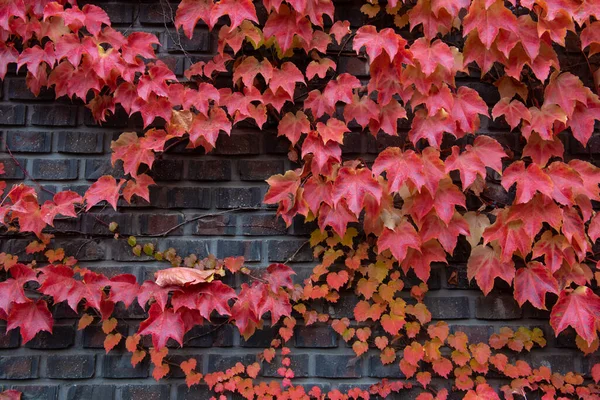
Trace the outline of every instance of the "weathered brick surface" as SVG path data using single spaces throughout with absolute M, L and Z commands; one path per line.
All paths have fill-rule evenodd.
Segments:
M 186 149 L 187 142 L 176 145 L 156 160 L 150 174 L 158 184 L 150 189 L 150 203 L 138 198 L 130 205 L 121 200 L 118 214 L 102 203 L 80 219 L 62 218 L 55 220 L 56 243 L 86 267 L 110 276 L 127 272 L 148 280 L 158 268 L 166 266 L 147 256 L 135 257 L 124 240 L 115 240 L 104 223 L 117 221 L 121 236 L 136 235 L 140 244 L 153 243 L 160 251 L 172 247 L 182 256 L 194 254 L 201 258 L 211 254 L 221 257 L 242 255 L 257 270 L 263 270 L 271 263 L 288 262 L 295 270 L 294 282 L 300 283 L 309 276 L 316 262 L 306 239 L 317 226 L 297 218 L 289 228 L 275 216 L 275 208 L 261 203 L 267 188 L 264 179 L 296 166 L 286 158 L 291 144 L 272 129 L 260 131 L 242 123 L 235 126 L 230 135 L 220 134 L 215 151 L 206 155 L 202 149 Z M 77 315 L 63 303 L 52 309 L 58 321 L 52 333 L 42 333 L 20 348 L 19 330 L 5 332 L 5 324 L 0 327 L 0 386 L 22 390 L 25 399 L 160 400 L 209 399 L 213 394 L 204 385 L 188 389 L 177 364 L 194 356 L 198 362 L 198 370 L 204 374 L 229 368 L 238 362 L 251 363 L 259 360 L 256 355 L 276 337 L 279 326 L 267 328 L 246 340 L 220 316 L 186 333 L 184 350 L 171 341 L 171 371 L 167 379 L 155 383 L 151 376 L 152 369 L 148 358 L 133 368 L 123 340 L 111 353 L 105 355 L 101 325 L 95 323 L 81 331 L 76 330 Z M 0 156 L 8 186 L 21 181 L 32 184 L 32 178 L 47 190 L 38 192 L 42 201 L 50 200 L 54 191 L 69 189 L 82 194 L 97 179 L 106 173 L 118 179 L 125 177 L 121 162 L 111 165 L 109 144 L 123 131 L 141 131 L 139 114 L 130 119 L 120 106 L 101 126 L 94 121 L 88 109 L 64 99 L 56 102 L 51 89 L 35 97 L 26 88 L 24 76 L 9 72 L 0 92 Z M 448 320 L 452 332 L 465 331 L 472 342 L 485 341 L 502 326 L 542 327 L 548 338 L 548 349 L 534 348 L 528 358 L 534 366 L 547 365 L 562 373 L 572 369 L 588 375 L 592 365 L 600 361 L 598 354 L 583 359 L 576 351 L 575 336 L 569 329 L 554 339 L 547 323 L 548 313 L 517 306 L 507 285 L 499 285 L 485 298 L 467 278 L 465 253 L 470 249 L 465 241 L 460 241 L 448 264 L 434 267 L 428 285 L 432 291 L 425 301 L 435 320 Z M 378 378 L 403 378 L 396 362 L 383 366 L 375 349 L 357 359 L 349 346 L 328 325 L 319 323 L 306 327 L 300 323 L 288 345 L 292 348 L 291 362 L 296 376 L 309 388 L 314 379 L 322 389 L 364 387 Z M 118 30 L 143 30 L 157 34 L 164 46 L 156 46 L 158 57 L 181 76 L 190 62 L 208 61 L 217 47 L 216 34 L 209 34 L 206 26 L 199 22 L 191 41 L 174 33 L 171 13 L 177 6 L 163 1 L 112 0 L 100 2 Z M 343 152 L 346 157 L 362 157 L 369 164 L 382 149 L 403 144 L 410 127 L 408 120 L 401 120 L 399 136 L 364 134 L 355 123 L 350 126 L 355 131 L 345 136 Z M 523 148 L 503 119 L 482 119 L 484 132 L 517 152 Z M 366 57 L 354 57 L 350 40 L 339 60 L 337 71 L 365 78 L 369 72 Z M 128 309 L 117 305 L 118 332 L 125 336 L 133 333 L 147 312 L 135 304 Z M 566 150 L 580 158 L 597 160 L 600 155 L 599 125 L 585 149 L 571 138 L 564 140 Z M 0 237 L 0 251 L 18 253 L 21 261 L 42 260 L 39 256 L 25 253 L 29 238 L 12 235 Z M 357 296 L 345 292 L 336 303 L 319 309 L 335 318 L 352 317 Z M 482 196 L 499 203 L 511 202 L 516 194 L 496 183 L 489 183 Z M 349 19 L 355 29 L 367 20 L 347 2 L 336 8 L 337 17 Z M 497 101 L 497 91 L 487 83 L 467 81 L 489 103 Z M 271 364 L 264 363 L 259 376 L 269 379 L 278 378 L 279 357 Z M 408 299 L 410 286 L 419 282 L 411 273 L 400 296 Z M 237 287 L 248 280 L 227 275 L 224 281 Z M 416 398 L 417 390 L 398 398 Z M 332 45 L 331 50 L 337 54 L 340 45 Z

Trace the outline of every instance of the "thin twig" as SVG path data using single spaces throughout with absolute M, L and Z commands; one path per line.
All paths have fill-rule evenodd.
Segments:
M 183 226 L 187 224 L 201 219 L 208 218 L 235 212 L 240 211 L 253 211 L 260 210 L 263 208 L 255 207 L 240 207 L 234 209 L 226 210 L 218 212 L 200 215 L 184 221 L 176 225 L 161 233 L 150 235 L 146 235 L 146 237 L 162 237 L 166 236 L 170 233 Z
M 308 240 L 306 240 L 283 264 L 287 265 L 287 264 L 291 262 L 295 257 L 310 241 Z

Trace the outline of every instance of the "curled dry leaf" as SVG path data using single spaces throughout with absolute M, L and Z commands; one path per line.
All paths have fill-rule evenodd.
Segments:
M 183 267 L 175 267 L 155 272 L 156 284 L 162 287 L 169 286 L 169 285 L 182 286 L 207 282 L 211 282 L 214 278 L 216 270 L 212 269 L 208 270 L 201 270 Z

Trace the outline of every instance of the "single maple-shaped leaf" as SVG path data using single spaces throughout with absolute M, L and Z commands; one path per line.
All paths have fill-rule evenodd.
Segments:
M 504 116 L 504 118 L 511 128 L 512 130 L 520 124 L 521 120 L 530 121 L 531 119 L 531 114 L 529 110 L 521 101 L 516 99 L 512 100 L 508 97 L 504 97 L 492 108 L 492 117 L 497 120 L 500 116 Z
M 470 6 L 468 12 L 463 21 L 463 34 L 466 35 L 472 31 L 477 30 L 480 39 L 487 49 L 489 50 L 501 29 L 510 32 L 518 32 L 517 25 L 517 18 L 509 9 L 505 7 L 504 2 L 500 0 L 496 0 L 487 6 L 485 0 L 474 0 Z
M 447 226 L 438 216 L 433 213 L 428 214 L 422 222 L 419 230 L 423 243 L 425 243 L 431 239 L 437 239 L 445 251 L 452 254 L 456 246 L 459 234 L 469 237 L 470 229 L 469 222 L 461 215 L 456 211 L 450 222 Z
M 579 78 L 567 71 L 559 74 L 557 70 L 550 78 L 550 82 L 546 87 L 544 93 L 544 104 L 555 104 L 561 107 L 561 108 L 570 119 L 577 103 L 578 102 L 585 104 L 587 103 L 588 93 L 589 89 L 585 87 Z
M 593 133 L 596 120 L 600 120 L 600 102 L 597 97 L 588 97 L 587 103 L 576 103 L 572 116 L 567 120 L 567 125 L 571 130 L 574 136 L 584 147 L 588 142 Z
M 294 287 L 292 279 L 292 275 L 296 275 L 292 268 L 284 264 L 277 263 L 275 264 L 271 264 L 267 269 L 267 273 L 265 277 L 266 281 L 267 281 L 272 292 L 277 293 L 281 287 L 282 288 L 293 289 Z
M 150 176 L 146 174 L 140 174 L 135 177 L 135 179 L 129 179 L 123 190 L 122 194 L 124 199 L 129 203 L 131 203 L 131 200 L 134 195 L 138 196 L 142 198 L 148 202 L 150 202 L 150 195 L 149 186 L 156 184 Z
M 542 167 L 546 165 L 551 158 L 556 157 L 562 158 L 564 154 L 564 147 L 562 141 L 557 137 L 555 137 L 551 140 L 544 140 L 534 131 L 529 138 L 526 145 L 523 150 L 523 157 L 527 156 L 531 158 L 533 162 Z
M 529 109 L 531 116 L 530 120 L 523 123 L 521 134 L 528 140 L 533 131 L 537 132 L 543 140 L 552 140 L 554 133 L 553 129 L 556 122 L 565 123 L 567 122 L 567 116 L 563 110 L 557 104 L 544 104 L 541 108 L 531 107 Z
M 523 221 L 519 219 L 510 221 L 505 211 L 498 215 L 493 225 L 485 229 L 483 236 L 485 245 L 495 240 L 500 245 L 501 251 L 501 259 L 505 261 L 509 261 L 516 250 L 518 250 L 523 258 L 528 254 L 531 248 L 532 238 L 529 234 Z
M 8 314 L 6 331 L 9 331 L 16 328 L 20 328 L 23 345 L 35 337 L 36 334 L 41 331 L 52 333 L 53 322 L 53 318 L 48 308 L 46 301 L 40 299 L 35 302 L 17 303 L 12 306 L 9 314 Z
M 184 307 L 191 309 L 197 309 L 202 317 L 210 321 L 211 314 L 215 311 L 222 316 L 231 315 L 231 312 L 228 301 L 237 297 L 235 290 L 219 281 L 215 281 L 208 283 L 204 283 L 188 287 L 173 294 L 173 306 L 175 310 Z
M 395 99 L 391 99 L 386 105 L 380 108 L 379 115 L 375 118 L 370 118 L 369 126 L 370 132 L 375 136 L 380 130 L 390 135 L 397 135 L 398 127 L 398 119 L 403 119 L 407 117 L 406 111 Z
M 146 32 L 133 32 L 127 36 L 127 41 L 121 47 L 122 56 L 125 61 L 130 64 L 136 64 L 136 57 L 139 55 L 145 58 L 151 59 L 155 58 L 153 46 L 160 44 L 158 38 L 153 34 Z
M 279 46 L 282 52 L 285 53 L 294 46 L 295 35 L 306 43 L 310 43 L 313 35 L 313 30 L 309 22 L 306 18 L 302 18 L 302 15 L 291 9 L 286 5 L 282 5 L 277 12 L 271 12 L 265 24 L 263 31 L 266 40 L 273 38 Z
M 175 27 L 177 28 L 182 27 L 185 34 L 191 39 L 192 39 L 195 26 L 201 18 L 208 26 L 212 30 L 211 20 L 210 16 L 213 2 L 208 0 L 182 0 L 177 9 L 175 17 Z
M 533 258 L 544 256 L 544 262 L 547 268 L 553 273 L 560 269 L 565 260 L 569 266 L 575 265 L 576 259 L 575 254 L 570 244 L 563 235 L 553 235 L 552 231 L 549 230 L 544 232 L 539 240 L 535 244 L 533 248 Z
M 511 260 L 507 261 L 502 261 L 499 254 L 491 247 L 483 245 L 479 245 L 472 250 L 467 265 L 467 275 L 469 280 L 476 279 L 478 285 L 486 296 L 494 287 L 494 280 L 498 277 L 510 284 L 515 276 L 515 268 L 514 264 Z
M 264 285 L 256 281 L 254 284 L 250 286 L 244 283 L 238 296 L 238 300 L 234 305 L 232 309 L 232 317 L 241 334 L 244 338 L 248 338 L 255 332 L 256 328 L 260 322 L 261 315 L 260 304 L 263 297 Z
M 151 168 L 153 164 L 155 157 L 154 153 L 152 149 L 146 148 L 140 140 L 135 132 L 126 132 L 121 134 L 117 140 L 111 142 L 111 149 L 113 152 L 111 156 L 111 161 L 113 166 L 117 160 L 123 160 L 123 168 L 125 173 L 135 177 L 142 162 Z
M 331 226 L 336 233 L 342 237 L 344 237 L 348 223 L 357 221 L 357 217 L 353 212 L 349 210 L 345 200 L 341 199 L 334 208 L 324 202 L 319 210 L 318 225 L 322 232 L 326 228 L 324 227 Z
M 319 122 L 316 125 L 316 130 L 325 145 L 327 142 L 332 141 L 342 144 L 344 140 L 344 134 L 350 132 L 350 131 L 344 122 L 338 119 L 334 118 L 328 119 L 326 124 Z
M 329 166 L 331 162 L 341 162 L 341 149 L 339 143 L 332 141 L 328 141 L 325 145 L 319 135 L 315 132 L 311 132 L 304 141 L 302 145 L 302 152 L 301 154 L 304 159 L 308 153 L 313 155 L 311 166 L 312 173 L 318 173 L 326 175 L 329 170 Z
M 263 201 L 267 204 L 280 204 L 280 206 L 284 211 L 291 210 L 297 200 L 298 187 L 300 188 L 301 176 L 298 170 L 289 170 L 283 175 L 279 174 L 270 177 L 267 181 L 269 185 L 269 189 L 265 196 Z
M 332 196 L 335 205 L 337 206 L 341 199 L 344 199 L 350 210 L 358 217 L 365 204 L 365 196 L 370 195 L 378 205 L 384 192 L 383 191 L 378 181 L 373 176 L 372 172 L 367 168 L 356 168 L 352 166 L 345 166 L 340 169 L 334 184 Z
M 457 125 L 459 131 L 464 132 L 472 133 L 478 130 L 480 124 L 479 113 L 488 117 L 488 107 L 479 94 L 473 89 L 464 86 L 460 86 L 454 99 L 454 103 L 451 114 Z
M 275 68 L 272 73 L 272 77 L 269 83 L 270 88 L 275 94 L 280 87 L 283 90 L 291 97 L 293 97 L 295 89 L 297 83 L 305 84 L 304 76 L 300 70 L 291 62 L 284 62 L 279 69 Z
M 194 116 L 191 128 L 189 133 L 191 144 L 195 146 L 202 145 L 208 152 L 214 148 L 220 132 L 223 131 L 230 135 L 232 123 L 227 116 L 227 113 L 222 108 L 214 107 L 210 111 L 208 117 L 202 114 L 198 114 Z
M 526 169 L 524 161 L 518 161 L 513 163 L 504 171 L 504 175 L 501 184 L 507 191 L 515 182 L 517 187 L 516 198 L 516 203 L 525 203 L 531 200 L 538 191 L 551 197 L 554 186 L 551 178 L 536 164 L 530 164 Z
M 508 212 L 506 222 L 518 221 L 522 223 L 522 227 L 529 237 L 533 238 L 537 235 L 545 222 L 554 228 L 559 230 L 562 224 L 562 210 L 553 200 L 546 196 L 541 194 L 537 194 L 528 203 L 516 204 L 511 207 Z
M 453 69 L 455 62 L 454 56 L 449 46 L 440 40 L 436 40 L 432 43 L 425 38 L 420 38 L 415 41 L 410 48 L 414 59 L 419 62 L 420 65 L 424 74 L 428 76 L 434 72 L 438 66 L 449 71 Z
M 313 175 L 304 182 L 304 199 L 307 203 L 310 210 L 316 213 L 322 203 L 328 204 L 330 206 L 334 205 L 332 194 L 333 183 L 331 181 L 325 180 L 317 176 Z
M 429 280 L 432 262 L 446 262 L 446 254 L 438 241 L 434 239 L 426 241 L 421 239 L 422 243 L 423 243 L 419 249 L 412 248 L 408 248 L 405 259 L 401 261 L 401 267 L 406 274 L 412 268 L 415 274 L 421 281 L 426 282 Z
M 120 180 L 118 184 L 115 178 L 111 176 L 106 175 L 101 177 L 95 182 L 90 187 L 86 192 L 84 198 L 86 202 L 86 211 L 101 201 L 106 201 L 116 210 L 118 198 L 119 198 L 119 191 L 121 187 L 125 182 L 124 180 Z
M 145 309 L 147 302 L 152 299 L 163 309 L 165 308 L 169 297 L 169 293 L 172 289 L 168 288 L 164 288 L 158 285 L 152 281 L 145 281 L 141 286 L 138 293 L 137 299 L 138 303 L 141 307 Z
M 151 335 L 154 348 L 161 349 L 165 347 L 169 338 L 173 339 L 181 345 L 183 345 L 184 325 L 180 315 L 169 308 L 163 309 L 156 303 L 149 308 L 149 318 L 141 322 L 137 334 L 142 335 Z
M 269 312 L 271 316 L 271 324 L 275 325 L 280 319 L 282 317 L 291 315 L 292 309 L 289 296 L 286 292 L 281 290 L 276 292 L 264 290 L 258 306 L 258 315 L 261 316 Z
M 322 79 L 326 76 L 327 72 L 331 69 L 336 70 L 337 65 L 332 59 L 324 57 L 326 58 L 319 58 L 310 62 L 307 67 L 305 73 L 308 80 L 312 79 L 316 76 Z
M 378 32 L 375 26 L 367 25 L 358 29 L 353 40 L 353 49 L 358 53 L 364 45 L 365 49 L 372 63 L 384 50 L 388 54 L 390 59 L 393 59 L 398 52 L 403 53 L 407 42 L 391 28 L 385 28 Z
M 589 345 L 597 338 L 597 322 L 600 317 L 600 298 L 589 287 L 583 286 L 579 286 L 576 290 L 564 289 L 560 292 L 559 297 L 550 314 L 550 324 L 557 335 L 570 325 Z
M 351 102 L 344 107 L 344 117 L 347 123 L 349 123 L 354 119 L 362 128 L 366 127 L 371 119 L 378 120 L 379 118 L 379 109 L 376 103 L 367 96 L 360 97 L 358 94 L 354 94 Z
M 591 370 L 592 379 L 593 379 L 595 383 L 598 383 L 600 380 L 600 363 L 598 363 L 594 365 Z
M 3 80 L 5 78 L 8 68 L 8 64 L 16 63 L 19 57 L 19 53 L 12 44 L 8 44 L 3 41 L 0 44 L 0 80 Z
M 214 4 L 211 11 L 210 24 L 214 26 L 222 15 L 228 15 L 231 22 L 230 30 L 232 30 L 241 25 L 244 20 L 248 20 L 257 23 L 258 21 L 256 14 L 256 10 L 252 1 L 250 0 L 220 0 Z
M 387 249 L 389 249 L 393 256 L 400 262 L 405 259 L 409 247 L 419 251 L 421 244 L 421 240 L 413 225 L 404 218 L 394 229 L 385 228 L 378 239 L 378 252 L 380 253 Z
M 301 111 L 297 111 L 296 114 L 289 112 L 285 114 L 279 123 L 278 128 L 278 136 L 283 136 L 287 137 L 290 141 L 292 145 L 295 145 L 298 141 L 303 133 L 306 134 L 310 132 L 310 122 L 305 114 Z
M 319 118 L 325 115 L 333 115 L 335 112 L 335 103 L 332 97 L 328 96 L 316 89 L 311 91 L 310 91 L 304 103 L 304 110 L 311 110 L 312 114 L 315 118 Z
M 267 58 L 259 62 L 254 56 L 248 56 L 234 69 L 233 76 L 233 81 L 236 82 L 241 79 L 244 85 L 251 88 L 256 77 L 259 73 L 263 77 L 266 83 L 269 83 L 273 75 L 273 67 Z
M 444 132 L 445 133 L 449 133 L 454 135 L 456 130 L 456 124 L 454 119 L 446 113 L 440 111 L 433 116 L 428 116 L 426 111 L 422 109 L 416 111 L 412 123 L 411 129 L 409 132 L 409 138 L 415 146 L 421 138 L 428 141 L 429 145 L 437 149 L 440 148 Z
M 10 311 L 11 305 L 25 303 L 30 301 L 26 296 L 23 287 L 28 281 L 37 281 L 36 276 L 36 272 L 31 268 L 23 264 L 18 263 L 10 267 L 10 274 L 12 277 L 0 283 L 0 310 L 4 311 L 7 315 Z
M 109 298 L 109 300 L 115 303 L 122 301 L 127 308 L 131 305 L 138 295 L 138 293 L 140 288 L 134 275 L 130 274 L 121 274 L 111 278 L 109 284 L 111 288 Z
M 515 288 L 514 293 L 515 298 L 521 307 L 528 300 L 535 308 L 546 310 L 545 303 L 545 296 L 547 292 L 558 294 L 558 283 L 552 275 L 551 270 L 538 261 L 531 261 L 525 268 L 521 268 L 517 270 L 514 284 Z
M 452 154 L 446 159 L 446 174 L 454 170 L 458 170 L 460 174 L 463 190 L 469 187 L 474 182 L 478 175 L 485 180 L 486 174 L 486 166 L 477 154 L 468 149 L 461 154 L 458 146 L 452 146 Z

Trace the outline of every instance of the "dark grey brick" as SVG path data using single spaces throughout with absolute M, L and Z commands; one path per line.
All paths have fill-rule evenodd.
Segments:
M 75 328 L 71 325 L 54 325 L 51 333 L 43 331 L 38 333 L 35 337 L 26 344 L 25 347 L 33 349 L 63 349 L 71 347 L 74 343 L 75 337 Z
M 183 227 L 172 229 L 184 221 L 184 216 L 180 214 L 161 214 L 157 213 L 155 214 L 146 214 L 136 215 L 138 221 L 139 231 L 141 235 L 155 235 L 162 234 L 168 231 L 171 236 L 183 234 Z
M 339 355 L 319 354 L 315 356 L 315 364 L 319 367 L 315 369 L 314 376 L 324 378 L 360 378 L 362 375 L 362 359 L 358 359 L 353 355 Z
M 153 164 L 151 172 L 153 177 L 155 181 L 174 181 L 181 180 L 183 175 L 183 160 L 162 159 L 164 160 L 156 160 Z
M 67 396 L 67 400 L 78 400 L 82 399 L 91 400 L 110 400 L 114 399 L 115 386 L 111 385 L 73 385 L 68 388 Z
M 83 379 L 93 377 L 95 369 L 95 355 L 52 355 L 47 358 L 46 367 L 46 377 L 53 379 Z
M 301 348 L 334 348 L 338 346 L 338 335 L 329 325 L 317 326 L 297 326 L 294 331 L 295 346 Z
M 207 30 L 201 30 L 195 29 L 192 39 L 190 39 L 181 33 L 173 32 L 167 35 L 167 50 L 172 53 L 189 52 L 211 52 L 212 48 L 212 38 L 210 34 Z
M 89 132 L 58 132 L 58 151 L 65 153 L 74 153 L 97 154 L 103 152 L 104 135 L 103 133 Z
M 216 191 L 216 207 L 220 209 L 243 208 L 260 207 L 262 203 L 262 192 L 260 188 L 252 187 L 249 188 L 246 187 L 242 188 L 218 188 Z
M 39 356 L 2 356 L 0 359 L 0 379 L 9 379 L 16 380 L 37 378 L 38 376 Z
M 220 135 L 216 143 L 215 154 L 226 155 L 252 155 L 260 153 L 260 135 L 263 133 L 259 131 L 254 131 L 238 130 L 234 129 L 230 136 L 223 134 Z
M 0 107 L 0 125 L 25 125 L 26 109 L 25 105 L 14 105 L 2 104 Z
M 231 180 L 232 170 L 231 160 L 220 160 L 193 160 L 189 162 L 188 169 L 188 179 L 202 181 L 227 181 Z
M 493 320 L 514 319 L 520 318 L 522 315 L 522 310 L 512 296 L 501 296 L 489 295 L 487 296 L 482 296 L 477 299 L 476 308 L 476 318 L 481 319 Z
M 219 240 L 217 243 L 217 258 L 223 258 L 231 256 L 243 256 L 246 261 L 261 261 L 261 241 L 231 241 Z
M 52 126 L 75 126 L 77 122 L 77 107 L 73 106 L 57 105 L 36 105 L 31 106 L 32 110 L 31 122 L 33 125 Z
M 59 386 L 55 385 L 14 385 L 10 388 L 22 393 L 22 400 L 54 400 L 58 399 Z
M 185 335 L 184 340 L 187 347 L 198 347 L 202 348 L 209 347 L 229 347 L 233 346 L 234 334 L 237 334 L 237 330 L 232 325 L 226 324 L 215 330 L 213 326 L 204 324 L 206 325 L 197 326 L 193 328 Z
M 280 235 L 284 235 L 288 232 L 285 223 L 282 218 L 274 214 L 270 215 L 244 215 L 239 218 L 239 225 L 241 229 L 241 233 L 244 235 L 257 236 Z
M 31 174 L 34 179 L 41 180 L 72 180 L 77 179 L 78 175 L 79 161 L 75 159 L 51 160 L 39 159 L 34 159 Z
M 103 356 L 103 368 L 102 377 L 110 379 L 122 379 L 145 378 L 149 377 L 149 357 L 147 357 L 140 363 L 135 366 L 137 367 L 132 367 L 130 354 L 120 355 L 115 354 L 113 355 L 111 354 Z
M 194 234 L 205 236 L 221 236 L 219 235 L 228 236 L 235 235 L 236 231 L 236 225 L 237 217 L 233 215 L 219 215 L 203 218 L 198 220 Z
M 164 188 L 166 199 L 166 208 L 191 208 L 208 209 L 211 205 L 211 194 L 209 188 L 189 187 L 175 187 L 171 188 Z
M 111 163 L 109 159 L 85 159 L 85 179 L 90 180 L 96 180 L 104 175 L 110 175 L 118 179 L 126 176 L 123 170 L 121 161 L 116 162 L 114 166 Z
M 369 366 L 368 371 L 369 369 L 368 376 L 376 378 L 404 378 L 404 375 L 399 368 L 397 360 L 389 364 L 383 365 L 379 355 L 371 355 L 368 359 Z
M 208 386 L 202 385 L 196 385 L 189 388 L 184 384 L 180 384 L 177 389 L 177 400 L 186 400 L 209 399 L 216 394 L 207 387 Z
M 461 319 L 470 317 L 470 306 L 468 297 L 429 297 L 425 296 L 424 302 L 431 313 L 433 319 L 440 319 L 444 320 L 453 319 Z
M 290 262 L 310 262 L 314 259 L 311 247 L 308 244 L 306 240 L 270 240 L 268 243 L 268 260 L 272 262 L 285 262 L 291 258 Z
M 0 163 L 4 164 L 4 169 L 5 173 L 0 176 L 1 180 L 8 179 L 24 179 L 25 175 L 24 171 L 27 165 L 27 160 L 22 158 L 15 158 L 15 160 L 8 158 L 0 158 Z
M 51 151 L 52 135 L 50 132 L 31 131 L 9 131 L 6 135 L 6 146 L 13 152 L 47 153 Z
M 242 160 L 238 161 L 238 172 L 242 181 L 263 181 L 274 175 L 284 173 L 284 160 L 264 160 L 258 159 L 256 160 Z
M 159 400 L 168 399 L 170 394 L 170 388 L 168 385 L 160 384 L 150 384 L 148 385 L 127 385 L 123 387 L 119 388 L 122 400 Z

